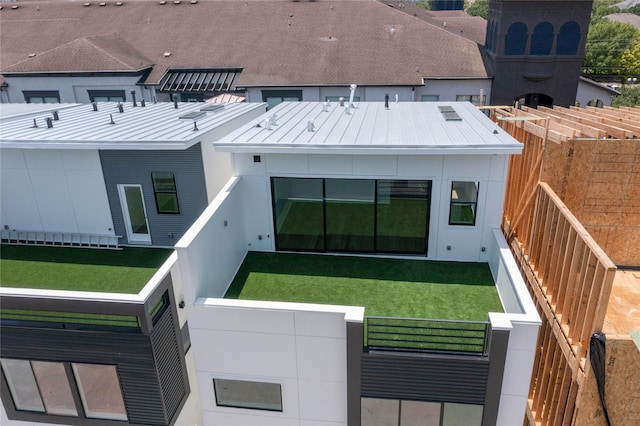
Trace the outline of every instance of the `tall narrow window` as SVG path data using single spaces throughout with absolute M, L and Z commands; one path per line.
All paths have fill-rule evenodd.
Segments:
M 459 181 L 453 181 L 451 188 L 451 196 L 449 220 L 449 225 L 467 225 L 471 226 L 475 225 L 477 210 L 477 203 L 479 186 L 479 182 Z
M 90 364 L 85 364 L 73 363 L 72 365 L 78 387 L 86 415 L 89 418 L 117 420 L 127 420 L 126 411 L 115 366 Z
M 535 26 L 531 41 L 531 55 L 550 55 L 554 37 L 554 32 L 553 25 L 548 22 L 542 22 Z
M 218 406 L 275 411 L 283 412 L 281 385 L 277 383 L 255 382 L 251 381 L 220 379 L 213 379 L 216 402 Z
M 516 22 L 511 25 L 508 29 L 505 39 L 505 55 L 522 55 L 525 53 L 528 37 L 527 31 L 528 31 L 526 24 L 520 22 Z
M 180 214 L 175 178 L 174 173 L 152 173 L 152 178 L 156 204 L 158 213 L 165 214 Z
M 1 359 L 2 369 L 6 378 L 12 397 L 14 403 L 17 410 L 40 412 L 45 413 L 44 405 L 40 395 L 35 377 L 31 368 L 30 362 L 26 360 L 8 359 Z
M 556 50 L 558 55 L 575 55 L 577 52 L 581 37 L 580 32 L 580 26 L 576 22 L 570 21 L 562 25 L 559 32 Z

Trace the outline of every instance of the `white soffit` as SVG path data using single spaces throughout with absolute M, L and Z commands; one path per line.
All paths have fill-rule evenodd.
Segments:
M 211 131 L 249 112 L 258 109 L 264 111 L 266 107 L 264 103 L 243 103 L 221 104 L 213 110 L 199 113 L 201 109 L 213 105 L 205 103 L 179 103 L 176 109 L 173 102 L 155 103 L 147 103 L 143 108 L 139 101 L 135 108 L 131 102 L 122 103 L 122 113 L 116 102 L 97 103 L 97 111 L 89 104 L 66 105 L 60 104 L 52 104 L 43 111 L 26 112 L 0 118 L 0 148 L 52 149 L 185 149 L 201 141 Z M 52 118 L 55 110 L 60 120 L 51 120 L 52 127 L 48 128 L 46 118 Z M 191 114 L 194 118 L 179 118 Z
M 336 103 L 331 103 L 328 107 L 321 102 L 286 102 L 278 105 L 259 118 L 214 142 L 214 146 L 218 151 L 268 153 L 295 153 L 392 154 L 520 154 L 523 145 L 510 136 L 473 105 L 468 102 L 390 102 L 387 109 L 384 102 L 357 102 L 347 113 L 347 101 L 343 107 Z M 266 119 L 275 113 L 277 117 L 275 125 L 267 126 Z

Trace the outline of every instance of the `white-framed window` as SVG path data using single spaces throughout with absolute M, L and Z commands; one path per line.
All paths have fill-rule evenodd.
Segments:
M 477 213 L 477 204 L 479 188 L 479 182 L 473 181 L 453 181 L 451 187 L 451 193 L 449 219 L 449 225 L 459 225 L 474 226 L 476 221 Z
M 220 407 L 226 407 L 283 412 L 282 393 L 282 387 L 279 383 L 217 378 L 213 378 L 213 381 L 216 405 Z

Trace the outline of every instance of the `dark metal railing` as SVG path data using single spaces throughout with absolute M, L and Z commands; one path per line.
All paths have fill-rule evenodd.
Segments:
M 377 350 L 419 352 L 430 352 L 464 354 L 487 355 L 490 330 L 489 322 L 403 318 L 366 316 L 364 324 L 364 342 L 365 350 Z

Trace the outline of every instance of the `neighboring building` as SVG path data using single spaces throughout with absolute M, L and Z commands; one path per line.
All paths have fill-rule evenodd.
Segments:
M 493 0 L 489 2 L 489 16 L 487 26 L 485 47 L 493 72 L 492 105 L 513 105 L 515 99 L 521 104 L 535 107 L 539 105 L 548 106 L 556 105 L 569 106 L 575 103 L 591 11 L 592 0 L 565 1 L 557 0 L 542 3 L 528 0 L 505 1 Z
M 448 425 L 463 412 L 465 424 L 511 425 L 524 419 L 539 318 L 499 227 L 509 156 L 520 153 L 522 147 L 469 103 L 385 103 L 355 102 L 353 107 L 315 102 L 286 102 L 214 143 L 216 152 L 231 153 L 234 176 L 177 244 L 176 249 L 205 424 L 280 425 L 358 425 L 389 416 L 395 424 L 406 422 L 411 412 L 423 412 L 423 420 Z M 223 299 L 248 251 L 279 252 L 312 252 L 405 258 L 418 262 L 445 259 L 455 269 L 460 261 L 488 263 L 505 313 L 488 312 L 487 328 L 480 339 L 489 345 L 475 352 L 409 347 L 389 341 L 382 347 L 373 347 L 371 329 L 373 322 L 362 307 Z M 400 230 L 374 211 L 391 207 L 399 224 L 410 216 L 419 218 Z M 428 330 L 439 319 L 424 320 Z M 386 322 L 400 324 L 403 319 L 385 318 Z M 248 390 L 260 388 L 268 398 Z M 358 208 L 357 216 L 343 213 Z M 422 329 L 418 339 L 431 333 Z
M 25 112 L 27 108 L 18 108 L 18 114 L 11 115 L 12 105 L 3 106 L 0 134 L 1 180 L 2 184 L 0 221 L 3 241 L 37 242 L 50 244 L 102 246 L 134 245 L 173 246 L 222 187 L 231 174 L 228 156 L 213 153 L 210 143 L 265 111 L 265 104 L 237 104 L 109 103 L 99 102 L 95 104 L 48 106 L 47 111 L 36 105 L 36 112 Z
M 0 88 L 0 102 L 48 102 L 129 101 L 133 98 L 166 101 L 177 95 L 181 101 L 200 101 L 221 95 L 237 95 L 253 102 L 267 102 L 270 107 L 282 101 L 334 101 L 349 94 L 344 88 L 357 84 L 356 101 L 382 101 L 386 95 L 401 101 L 469 101 L 477 105 L 525 103 L 529 105 L 574 105 L 590 12 L 590 1 L 555 1 L 543 7 L 532 1 L 491 2 L 489 22 L 459 10 L 428 11 L 411 3 L 369 0 L 300 2 L 275 0 L 239 3 L 235 1 L 153 2 L 78 2 L 57 0 L 27 2 L 4 7 L 1 15 L 0 70 L 4 79 Z M 167 28 L 199 27 L 198 38 L 167 30 Z M 434 3 L 437 9 L 456 8 L 462 2 L 444 1 Z M 261 22 L 239 30 L 237 22 Z M 554 19 L 546 18 L 550 6 L 557 12 Z
M 583 77 L 581 77 L 576 98 L 576 106 L 586 107 L 587 106 L 593 106 L 597 107 L 610 106 L 612 99 L 620 95 L 620 92 L 609 86 Z

